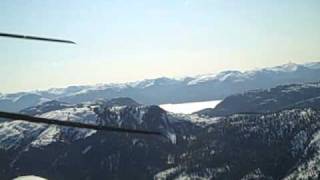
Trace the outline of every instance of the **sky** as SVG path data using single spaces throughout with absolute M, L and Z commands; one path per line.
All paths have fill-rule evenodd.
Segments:
M 4 32 L 67 39 L 77 42 L 77 45 L 64 44 L 0 38 L 0 92 L 4 93 L 38 89 L 44 89 L 74 85 L 125 82 L 165 76 L 170 77 L 179 77 L 210 73 L 215 73 L 225 70 L 246 70 L 283 64 L 290 62 L 300 63 L 316 61 L 320 61 L 320 0 L 314 0 L 177 0 L 97 0 L 93 1 L 79 0 L 58 1 L 54 0 L 1 0 L 0 5 L 0 32 Z

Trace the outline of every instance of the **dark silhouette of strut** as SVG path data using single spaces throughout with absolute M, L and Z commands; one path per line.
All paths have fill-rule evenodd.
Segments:
M 20 120 L 35 123 L 42 123 L 52 125 L 58 125 L 71 127 L 78 128 L 83 128 L 95 130 L 110 131 L 116 132 L 131 133 L 141 134 L 154 135 L 162 135 L 162 133 L 158 132 L 142 130 L 129 129 L 123 128 L 114 127 L 106 126 L 102 126 L 90 124 L 81 123 L 77 122 L 63 121 L 54 119 L 50 119 L 38 117 L 35 117 L 27 115 L 15 113 L 7 112 L 1 112 L 0 110 L 0 118 L 4 118 L 14 120 Z
M 12 38 L 16 38 L 30 40 L 32 40 L 46 41 L 62 43 L 77 44 L 74 42 L 69 40 L 57 39 L 52 38 L 48 38 L 33 36 L 21 35 L 17 34 L 1 33 L 0 31 L 0 37 Z

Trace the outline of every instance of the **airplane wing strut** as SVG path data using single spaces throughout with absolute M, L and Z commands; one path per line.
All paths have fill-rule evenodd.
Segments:
M 0 111 L 0 118 L 4 118 L 14 120 L 20 120 L 35 123 L 42 123 L 52 125 L 58 125 L 72 127 L 79 128 L 83 128 L 95 130 L 108 131 L 118 132 L 129 133 L 143 134 L 152 135 L 162 135 L 162 133 L 158 132 L 142 130 L 132 129 L 123 128 L 106 126 L 102 126 L 90 124 L 76 122 L 64 121 L 54 119 L 50 119 L 39 117 L 35 117 L 27 115 L 15 113 L 8 112 L 4 112 Z
M 62 43 L 76 44 L 75 42 L 68 40 L 59 39 L 49 38 L 39 37 L 35 36 L 21 35 L 17 34 L 1 33 L 0 31 L 0 37 L 13 38 L 23 39 L 30 40 L 32 40 L 46 41 Z

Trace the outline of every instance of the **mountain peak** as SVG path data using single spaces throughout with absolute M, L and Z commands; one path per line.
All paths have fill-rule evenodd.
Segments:
M 293 72 L 297 70 L 301 65 L 291 62 L 289 62 L 289 63 L 278 66 L 273 67 L 269 68 L 265 68 L 272 71 L 287 72 Z
M 105 104 L 105 105 L 109 107 L 114 106 L 139 106 L 140 104 L 132 99 L 128 97 L 117 97 L 119 98 L 114 98 L 110 100 L 107 100 Z
M 283 65 L 282 64 L 283 68 L 284 68 L 292 70 L 297 68 L 298 65 L 299 67 L 299 65 L 290 61 L 290 62 Z

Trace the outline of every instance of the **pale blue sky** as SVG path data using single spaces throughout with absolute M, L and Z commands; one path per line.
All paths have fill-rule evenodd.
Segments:
M 66 1 L 46 0 L 2 0 L 0 4 L 0 32 L 6 32 L 62 38 L 77 41 L 78 45 L 71 45 L 11 39 L 0 38 L 0 93 L 36 89 L 42 89 L 72 85 L 131 81 L 162 76 L 189 76 L 197 74 L 212 73 L 230 69 L 244 70 L 281 64 L 291 61 L 298 63 L 320 60 L 320 0 L 314 0 L 178 0 L 136 0 L 97 0 L 93 1 L 85 0 L 70 0 Z

